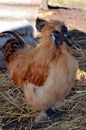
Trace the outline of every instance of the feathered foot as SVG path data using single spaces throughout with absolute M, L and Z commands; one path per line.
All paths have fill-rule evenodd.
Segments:
M 37 123 L 45 119 L 45 120 L 49 120 L 50 118 L 45 111 L 41 111 L 37 117 L 35 118 L 34 122 Z
M 61 108 L 59 107 L 62 107 L 64 102 L 62 101 L 58 101 L 55 103 L 56 104 L 52 106 L 51 109 L 51 110 L 55 112 Z

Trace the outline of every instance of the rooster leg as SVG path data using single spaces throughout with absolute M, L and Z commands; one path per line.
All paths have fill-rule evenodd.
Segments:
M 49 120 L 50 118 L 45 111 L 41 111 L 37 117 L 36 117 L 34 122 L 37 123 L 40 121 L 46 119 L 44 120 Z
M 63 106 L 64 102 L 62 101 L 58 101 L 55 103 L 56 104 L 52 106 L 51 109 L 52 111 L 57 112 L 55 111 L 59 110 L 59 108 Z

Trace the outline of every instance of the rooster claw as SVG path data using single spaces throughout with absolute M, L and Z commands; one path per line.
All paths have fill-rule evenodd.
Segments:
M 59 109 L 54 106 L 53 105 L 50 109 L 54 112 L 57 112 L 58 110 Z

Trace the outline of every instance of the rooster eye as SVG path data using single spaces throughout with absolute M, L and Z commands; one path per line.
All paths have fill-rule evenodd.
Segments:
M 61 28 L 61 30 L 63 33 L 67 33 L 67 28 L 64 24 Z
M 51 33 L 57 34 L 60 32 L 57 30 L 53 30 L 53 32 Z
M 58 34 L 60 32 L 57 30 L 55 30 L 55 33 Z
M 53 34 L 54 36 L 58 34 L 60 32 L 57 30 L 53 30 L 50 35 L 52 36 Z

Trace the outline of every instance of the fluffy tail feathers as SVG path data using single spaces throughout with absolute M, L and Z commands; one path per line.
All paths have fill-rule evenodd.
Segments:
M 7 31 L 0 33 L 0 35 L 10 35 L 14 38 L 12 38 L 8 40 L 7 41 L 3 47 L 4 49 L 4 54 L 6 62 L 9 63 L 9 60 L 12 55 L 17 51 L 20 49 L 24 49 L 26 46 L 26 44 L 23 38 L 18 34 L 14 32 L 10 31 Z

